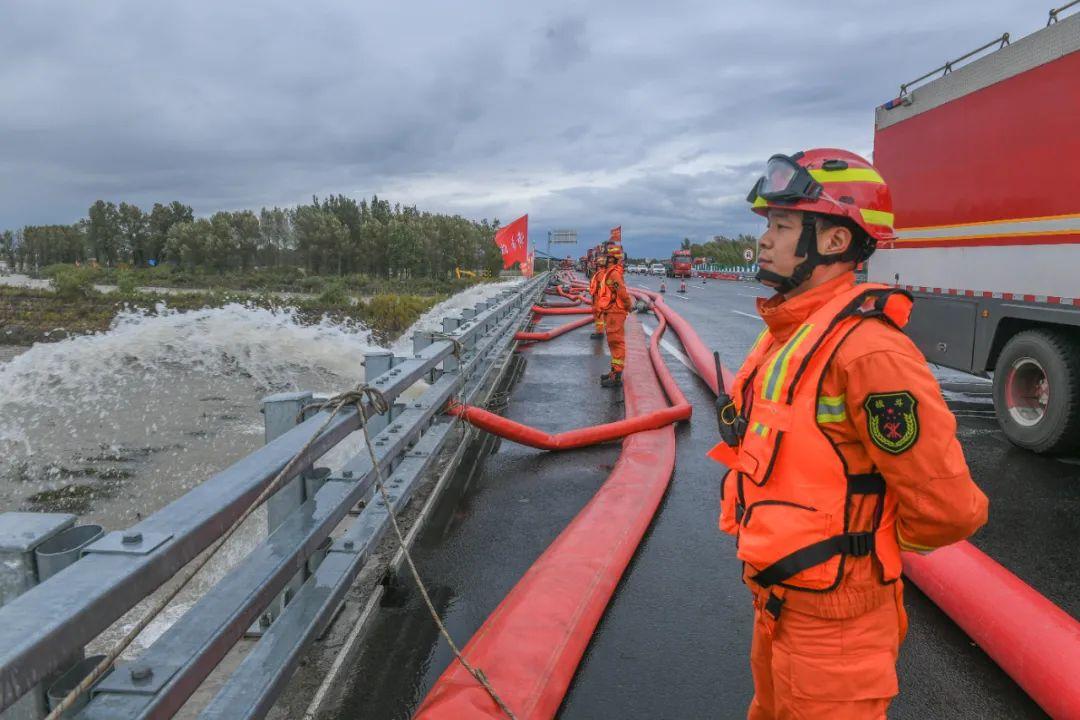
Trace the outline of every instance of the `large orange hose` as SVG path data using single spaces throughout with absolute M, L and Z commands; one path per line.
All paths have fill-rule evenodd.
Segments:
M 1080 623 L 999 564 L 966 541 L 936 550 L 926 556 L 904 553 L 904 573 L 962 629 L 1053 718 L 1080 718 Z
M 692 405 L 684 404 L 658 409 L 649 413 L 603 424 L 551 434 L 525 425 L 475 406 L 459 405 L 451 407 L 447 413 L 461 418 L 479 428 L 505 439 L 524 445 L 547 451 L 565 450 L 589 446 L 623 438 L 634 433 L 661 428 L 674 422 L 689 419 L 692 412 Z
M 675 442 L 672 425 L 628 436 L 613 471 L 600 490 L 518 582 L 477 631 L 462 652 L 471 664 L 482 669 L 497 692 L 520 720 L 546 720 L 555 716 L 590 640 L 622 576 L 658 508 L 674 468 Z M 457 720 L 461 718 L 505 718 L 491 697 L 456 660 L 444 671 L 417 711 L 414 720 Z M 652 414 L 665 405 L 661 389 L 650 369 L 641 324 L 634 317 L 627 323 L 627 368 L 624 374 L 624 394 L 627 415 Z
M 593 315 L 593 310 L 589 307 L 576 307 L 565 305 L 544 307 L 544 306 L 533 305 L 532 312 L 537 315 L 567 315 L 584 314 Z
M 552 329 L 545 331 L 529 332 L 531 331 L 520 331 L 515 334 L 515 340 L 524 341 L 545 341 L 550 340 L 572 330 L 591 323 L 592 319 L 591 316 L 578 319 Z

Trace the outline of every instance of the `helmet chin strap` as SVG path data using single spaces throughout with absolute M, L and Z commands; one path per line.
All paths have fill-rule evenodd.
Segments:
M 769 270 L 759 268 L 756 277 L 756 281 L 774 283 L 777 291 L 782 294 L 790 292 L 806 281 L 810 276 L 814 268 L 829 261 L 817 252 L 817 241 L 816 216 L 808 212 L 804 212 L 802 222 L 802 230 L 795 251 L 795 257 L 805 257 L 804 261 L 798 265 L 790 276 L 784 276 Z

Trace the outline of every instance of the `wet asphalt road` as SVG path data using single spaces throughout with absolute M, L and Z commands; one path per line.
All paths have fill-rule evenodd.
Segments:
M 719 467 L 703 456 L 716 441 L 709 390 L 670 352 L 667 363 L 695 409 L 695 421 L 679 428 L 677 466 L 668 494 L 594 636 L 561 710 L 560 718 L 742 718 L 753 690 L 747 663 L 752 611 L 735 556 L 734 540 L 716 530 Z M 417 554 L 421 570 L 438 599 L 452 633 L 463 644 L 528 567 L 603 482 L 618 453 L 617 444 L 552 455 L 503 442 L 447 521 L 431 530 Z M 959 434 L 974 476 L 991 500 L 990 522 L 972 542 L 1075 617 L 1080 615 L 1080 563 L 1075 554 L 1080 531 L 1080 459 L 1042 459 L 1009 446 L 994 421 L 987 381 L 941 370 L 943 390 L 959 420 Z M 912 625 L 899 664 L 901 694 L 890 710 L 891 718 L 1040 718 L 1044 713 L 945 616 L 909 583 L 905 594 Z M 381 610 L 357 669 L 345 717 L 406 718 L 451 659 L 412 591 L 406 588 Z M 600 342 L 588 340 L 586 328 L 523 351 L 530 363 L 514 391 L 507 416 L 549 430 L 563 430 L 622 417 L 621 400 L 593 384 L 607 364 Z M 737 367 L 762 326 L 754 311 L 755 298 L 766 293 L 753 283 L 689 281 L 685 295 L 669 280 L 667 302 L 687 318 L 730 367 Z M 659 279 L 630 276 L 630 283 L 657 290 Z M 678 353 L 678 340 L 669 334 L 669 346 Z M 642 315 L 647 330 L 655 323 Z

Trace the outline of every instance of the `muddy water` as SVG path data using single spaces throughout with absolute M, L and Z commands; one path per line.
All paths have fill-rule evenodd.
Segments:
M 264 432 L 258 401 L 267 394 L 301 389 L 329 395 L 363 381 L 362 355 L 377 348 L 365 326 L 324 321 L 316 325 L 302 325 L 292 313 L 233 304 L 222 308 L 155 314 L 123 313 L 108 332 L 26 347 L 0 346 L 0 511 L 27 510 L 70 512 L 110 530 L 130 526 L 262 444 Z M 256 512 L 233 540 L 139 637 L 124 657 L 131 657 L 158 637 L 265 535 L 265 513 Z M 389 348 L 401 355 L 410 352 L 412 331 L 440 329 L 442 317 L 496 294 L 509 283 L 473 287 L 433 307 Z M 103 651 L 132 626 L 156 596 L 148 597 L 87 647 L 90 652 Z M 337 468 L 363 447 L 356 433 L 319 462 Z
M 0 510 L 68 511 L 110 528 L 128 526 L 262 444 L 263 427 L 258 400 L 271 393 L 299 390 L 330 394 L 352 386 L 363 379 L 363 354 L 378 349 L 365 326 L 327 321 L 303 326 L 292 312 L 233 304 L 220 308 L 149 315 L 134 312 L 121 314 L 107 332 L 24 348 L 0 348 Z M 442 317 L 500 291 L 506 284 L 473 287 L 435 306 L 391 347 L 396 353 L 408 352 L 412 330 L 440 328 Z

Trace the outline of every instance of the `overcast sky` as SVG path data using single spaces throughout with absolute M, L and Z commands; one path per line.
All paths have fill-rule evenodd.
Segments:
M 785 2 L 469 1 L 352 2 L 139 2 L 4 0 L 0 5 L 0 228 L 77 220 L 96 199 L 133 202 L 147 209 L 156 201 L 182 200 L 204 216 L 218 210 L 297 204 L 316 194 L 378 195 L 423 209 L 508 220 L 528 212 L 532 240 L 543 249 L 550 228 L 577 228 L 585 246 L 606 238 L 607 229 L 621 223 L 629 253 L 666 255 L 678 239 L 760 231 L 759 221 L 746 208 L 745 195 L 768 155 L 816 146 L 844 146 L 866 155 L 872 151 L 873 108 L 896 95 L 900 84 L 1007 31 L 1016 39 L 1043 26 L 1050 0 Z

